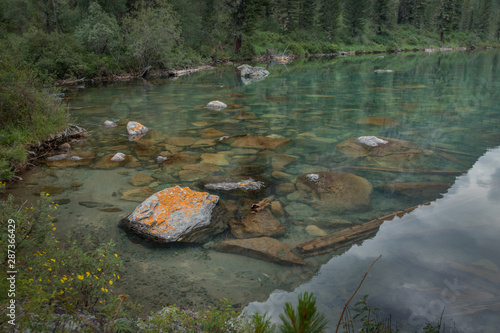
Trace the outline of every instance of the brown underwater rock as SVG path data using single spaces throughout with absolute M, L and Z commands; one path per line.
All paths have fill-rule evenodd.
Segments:
M 212 246 L 216 251 L 237 254 L 265 261 L 287 265 L 304 265 L 308 264 L 305 260 L 297 256 L 291 252 L 290 248 L 274 238 L 266 237 L 259 237 L 261 238 L 241 239 L 232 239 L 223 241 Z
M 319 209 L 337 212 L 350 211 L 359 211 L 368 209 L 370 206 L 370 195 L 372 191 L 372 185 L 365 179 L 356 175 L 344 172 L 323 172 L 303 174 L 296 179 L 296 184 L 297 188 L 311 194 L 315 199 L 314 203 Z

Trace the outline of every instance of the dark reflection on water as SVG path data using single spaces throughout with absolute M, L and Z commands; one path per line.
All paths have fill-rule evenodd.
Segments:
M 351 305 L 364 295 L 369 295 L 369 304 L 382 309 L 382 313 L 391 313 L 394 321 L 400 322 L 406 330 L 421 328 L 426 323 L 436 323 L 444 309 L 444 322 L 447 327 L 454 327 L 464 332 L 491 332 L 500 325 L 500 245 L 498 238 L 500 232 L 500 201 L 498 196 L 500 147 L 489 151 L 477 161 L 467 174 L 459 177 L 448 193 L 428 206 L 421 206 L 408 215 L 383 224 L 376 236 L 323 265 L 316 276 L 292 292 L 274 292 L 265 303 L 251 303 L 245 311 L 268 311 L 276 321 L 285 301 L 295 301 L 299 292 L 312 291 L 317 295 L 319 310 L 328 316 L 332 325 L 336 325 L 342 307 L 355 289 L 370 264 L 377 256 L 382 255 L 381 259 L 375 264 Z

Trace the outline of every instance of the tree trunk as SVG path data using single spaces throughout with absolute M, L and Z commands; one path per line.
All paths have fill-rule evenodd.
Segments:
M 239 34 L 234 36 L 234 50 L 235 54 L 238 54 L 240 49 L 241 49 L 242 43 L 242 34 Z

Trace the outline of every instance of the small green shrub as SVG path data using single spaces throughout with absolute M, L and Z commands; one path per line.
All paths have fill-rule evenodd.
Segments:
M 324 315 L 317 312 L 316 304 L 316 299 L 312 293 L 305 292 L 304 294 L 299 294 L 299 301 L 296 310 L 292 307 L 291 303 L 287 302 L 284 309 L 285 315 L 281 314 L 279 318 L 284 322 L 280 327 L 280 332 L 285 333 L 318 333 L 323 332 L 327 327 L 327 322 Z
M 260 313 L 256 312 L 251 316 L 250 315 L 249 321 L 250 327 L 246 330 L 253 333 L 274 333 L 276 328 L 274 324 L 273 325 L 268 317 L 267 319 L 267 312 L 262 315 Z

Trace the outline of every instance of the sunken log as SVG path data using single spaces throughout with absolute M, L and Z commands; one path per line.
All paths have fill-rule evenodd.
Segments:
M 296 246 L 307 257 L 321 254 L 333 251 L 340 248 L 354 243 L 367 238 L 376 233 L 384 221 L 388 221 L 394 219 L 396 216 L 401 217 L 419 207 L 420 205 L 401 210 L 396 212 L 370 221 L 365 223 L 323 236 L 300 244 Z M 432 202 L 427 202 L 421 205 L 427 205 Z

